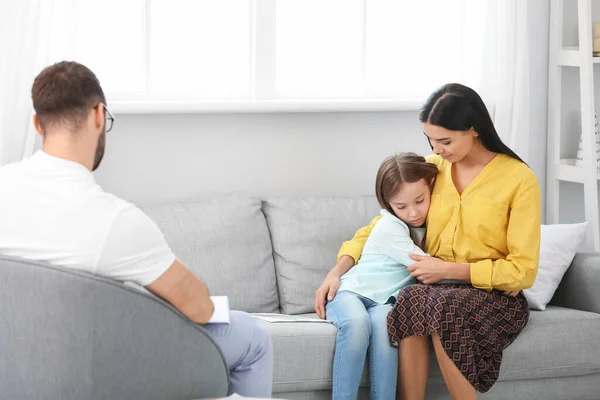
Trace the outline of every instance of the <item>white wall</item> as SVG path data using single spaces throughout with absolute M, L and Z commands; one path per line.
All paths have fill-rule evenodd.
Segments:
M 416 110 L 409 112 L 239 114 L 153 115 L 118 115 L 114 129 L 108 134 L 105 161 L 96 173 L 96 179 L 105 189 L 131 201 L 142 204 L 209 196 L 220 193 L 247 192 L 262 195 L 372 195 L 377 168 L 384 157 L 396 151 L 411 151 L 429 155 L 430 150 L 421 130 Z M 539 178 L 543 191 L 545 187 L 548 8 L 547 0 L 530 1 L 532 63 L 531 84 L 531 149 L 535 149 L 529 163 Z
M 96 180 L 107 190 L 137 203 L 151 203 L 231 192 L 246 192 L 262 195 L 361 195 L 374 193 L 374 179 L 379 164 L 384 157 L 396 151 L 413 151 L 427 155 L 431 151 L 421 131 L 417 113 L 370 112 L 366 113 L 316 113 L 246 114 L 119 116 L 112 131 L 108 133 L 105 160 L 96 173 Z

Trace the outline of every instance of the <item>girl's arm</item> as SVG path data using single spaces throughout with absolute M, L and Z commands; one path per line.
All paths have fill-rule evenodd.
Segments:
M 372 234 L 370 239 L 384 254 L 407 267 L 416 262 L 409 257 L 410 254 L 424 256 L 428 256 L 420 247 L 416 245 L 411 237 L 409 229 L 405 226 L 396 221 L 388 220 L 384 218 L 378 226 L 376 233 Z

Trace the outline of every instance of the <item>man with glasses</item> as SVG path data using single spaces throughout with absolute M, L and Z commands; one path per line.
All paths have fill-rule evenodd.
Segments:
M 35 79 L 32 89 L 35 128 L 43 139 L 43 148 L 26 160 L 0 168 L 0 254 L 30 260 L 45 261 L 55 265 L 81 270 L 122 281 L 134 281 L 166 300 L 194 322 L 204 324 L 211 318 L 214 308 L 207 286 L 175 257 L 158 228 L 139 208 L 102 190 L 96 183 L 91 172 L 99 166 L 104 154 L 106 133 L 112 129 L 114 118 L 107 108 L 104 93 L 94 73 L 83 65 L 73 62 L 60 62 L 44 69 Z M 249 314 L 232 310 L 229 325 L 209 324 L 206 329 L 220 347 L 230 369 L 230 391 L 246 396 L 271 397 L 273 362 L 271 338 Z

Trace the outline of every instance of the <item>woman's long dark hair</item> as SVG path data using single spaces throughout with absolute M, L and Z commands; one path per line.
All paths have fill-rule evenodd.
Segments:
M 419 118 L 422 123 L 426 122 L 453 131 L 465 131 L 473 128 L 478 134 L 484 148 L 490 151 L 507 155 L 522 162 L 524 162 L 518 155 L 502 142 L 494 126 L 488 111 L 482 99 L 472 88 L 456 83 L 450 83 L 441 87 L 432 93 L 421 108 L 419 114 Z

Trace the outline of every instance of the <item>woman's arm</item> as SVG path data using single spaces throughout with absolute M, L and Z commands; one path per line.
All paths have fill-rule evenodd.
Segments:
M 412 266 L 408 267 L 409 272 L 419 280 L 426 284 L 436 283 L 444 280 L 457 281 L 467 283 L 471 283 L 470 272 L 471 267 L 469 263 L 462 263 L 446 262 L 433 257 L 424 258 L 418 255 L 412 255 L 411 258 L 418 262 Z M 519 294 L 520 290 L 504 291 L 505 295 L 515 296 Z
M 444 279 L 450 280 L 454 280 L 467 283 L 471 283 L 471 279 L 470 274 L 471 267 L 469 263 L 458 263 L 446 262 L 448 269 L 447 273 L 445 275 Z
M 359 229 L 355 234 L 353 238 L 349 241 L 344 242 L 338 254 L 338 263 L 344 255 L 351 257 L 354 261 L 354 265 L 359 260 L 363 249 L 368 237 L 376 224 L 381 218 L 381 216 L 378 216 L 373 219 L 369 225 Z
M 488 290 L 496 289 L 506 291 L 515 291 L 527 289 L 533 286 L 537 273 L 539 258 L 541 227 L 541 198 L 539 186 L 536 178 L 532 176 L 518 191 L 511 205 L 507 233 L 507 240 L 508 254 L 505 259 L 491 260 L 483 260 L 470 264 L 470 279 L 473 286 L 477 288 Z
M 466 263 L 461 263 L 447 262 L 435 257 L 427 256 L 411 253 L 410 258 L 416 262 L 406 268 L 410 273 L 410 275 L 425 284 L 434 284 L 444 280 L 461 281 L 461 282 L 470 283 L 470 264 Z
M 497 289 L 507 292 L 519 291 L 531 287 L 534 283 L 537 272 L 539 257 L 541 218 L 541 197 L 537 180 L 532 173 L 530 179 L 525 180 L 512 200 L 509 211 L 509 219 L 506 232 L 508 255 L 503 259 L 494 260 L 486 259 L 471 263 L 464 263 L 446 262 L 434 257 L 410 256 L 416 263 L 408 267 L 412 276 L 427 284 L 436 283 L 442 280 L 454 280 L 472 284 L 476 288 L 487 290 Z

